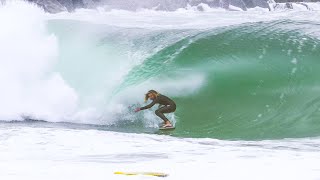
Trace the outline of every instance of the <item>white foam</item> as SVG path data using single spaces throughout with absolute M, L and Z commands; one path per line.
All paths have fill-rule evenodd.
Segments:
M 152 171 L 168 173 L 167 180 L 186 179 L 202 179 L 206 180 L 217 179 L 246 179 L 250 180 L 263 179 L 307 179 L 314 180 L 320 178 L 320 170 L 317 165 L 320 154 L 318 153 L 319 139 L 296 139 L 265 141 L 224 141 L 212 139 L 191 139 L 152 135 L 138 134 L 128 134 L 90 130 L 77 130 L 67 129 L 14 127 L 16 128 L 1 128 L 0 135 L 0 159 L 1 179 L 9 180 L 14 179 L 36 180 L 45 179 L 51 180 L 62 179 L 105 179 L 157 179 L 156 177 L 140 176 L 129 176 L 114 175 L 114 171 Z
M 38 8 L 25 2 L 17 1 L 10 1 L 4 6 L 0 6 L 0 22 L 1 26 L 0 31 L 0 49 L 1 53 L 0 62 L 0 81 L 1 87 L 0 100 L 0 119 L 5 120 L 17 120 L 24 116 L 30 116 L 41 119 L 48 119 L 50 120 L 63 119 L 71 113 L 75 109 L 77 102 L 77 96 L 72 88 L 68 86 L 59 73 L 53 71 L 52 69 L 57 60 L 58 52 L 57 40 L 54 35 L 46 33 L 44 12 Z
M 291 62 L 291 63 L 296 65 L 298 62 L 296 58 L 293 58 Z
M 250 22 L 256 22 L 277 20 L 282 19 L 301 20 L 305 20 L 319 22 L 319 12 L 306 10 L 306 8 L 302 9 L 295 9 L 291 11 L 282 10 L 269 12 L 268 9 L 258 7 L 250 9 L 247 11 L 227 11 L 221 8 L 211 8 L 201 3 L 199 6 L 190 6 L 172 12 L 162 11 L 157 11 L 150 9 L 144 9 L 136 11 L 114 10 L 106 10 L 102 7 L 93 10 L 83 9 L 77 9 L 75 13 L 71 13 L 64 12 L 48 16 L 49 19 L 72 19 L 91 22 L 91 23 L 104 24 L 119 27 L 134 27 L 156 29 L 202 29 L 227 26 Z M 310 6 L 318 7 L 319 3 L 311 3 Z

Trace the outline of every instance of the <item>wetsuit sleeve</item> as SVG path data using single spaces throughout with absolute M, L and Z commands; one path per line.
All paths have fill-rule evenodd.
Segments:
M 157 102 L 156 100 L 158 99 L 155 100 L 151 103 L 148 105 L 140 108 L 140 110 L 143 110 L 148 109 L 155 105 Z

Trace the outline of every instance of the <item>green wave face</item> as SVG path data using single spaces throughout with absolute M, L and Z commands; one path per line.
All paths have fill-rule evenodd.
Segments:
M 77 43 L 96 44 L 89 48 L 92 55 L 86 53 L 85 57 L 92 57 L 86 64 L 80 51 L 74 59 L 69 40 L 64 39 L 61 59 L 66 59 L 59 66 L 65 79 L 82 94 L 102 92 L 107 89 L 106 98 L 130 91 L 140 93 L 131 96 L 141 96 L 141 102 L 145 89 L 155 89 L 171 97 L 177 102 L 176 121 L 176 129 L 169 133 L 175 136 L 190 137 L 207 137 L 223 139 L 274 139 L 296 137 L 311 137 L 320 135 L 320 52 L 319 25 L 311 22 L 297 22 L 285 20 L 277 21 L 245 24 L 227 27 L 202 30 L 158 30 L 109 28 L 85 24 L 75 26 L 87 30 L 87 34 L 94 32 L 96 36 L 85 42 Z M 118 67 L 117 62 L 121 65 L 130 60 L 128 56 L 132 57 L 140 53 L 141 62 L 129 69 L 121 82 L 113 80 L 110 86 L 105 86 L 106 78 L 115 76 L 110 71 Z M 73 59 L 85 65 L 83 69 L 90 71 L 81 75 L 81 79 L 74 80 L 78 77 L 69 73 L 65 63 L 76 64 L 69 59 Z M 118 122 L 117 130 L 132 132 L 127 123 Z M 132 91 L 147 82 L 148 87 L 141 88 L 140 91 Z M 140 122 L 134 120 L 135 125 L 130 127 L 143 126 Z M 170 81 L 170 88 L 163 88 L 163 84 Z M 66 34 L 52 28 L 56 34 Z M 52 22 L 51 27 L 57 27 L 56 22 Z M 95 65 L 91 70 L 86 67 Z M 141 127 L 140 132 L 144 132 L 145 128 Z M 193 78 L 199 75 L 203 78 Z M 186 88 L 182 87 L 180 80 Z M 108 71 L 103 70 L 108 66 Z M 194 87 L 192 91 L 187 90 Z
M 198 137 L 208 137 L 234 139 L 267 139 L 293 137 L 307 137 L 320 135 L 320 123 L 319 119 L 320 111 L 320 62 L 320 55 L 319 40 L 314 38 L 312 34 L 303 34 L 301 30 L 303 23 L 281 21 L 270 23 L 257 23 L 238 26 L 221 29 L 209 30 L 184 39 L 164 49 L 148 59 L 129 73 L 127 77 L 150 77 L 157 76 L 159 82 L 164 77 L 174 78 L 178 76 L 186 76 L 195 72 L 205 73 L 206 80 L 200 89 L 191 95 L 174 97 L 178 105 L 176 130 L 172 133 L 177 136 Z

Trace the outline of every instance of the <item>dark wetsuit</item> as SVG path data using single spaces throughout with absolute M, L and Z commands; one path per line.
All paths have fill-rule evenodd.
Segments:
M 170 113 L 175 111 L 176 110 L 176 106 L 175 102 L 166 96 L 159 94 L 153 102 L 146 106 L 140 108 L 140 110 L 148 109 L 150 108 L 156 104 L 164 105 L 155 111 L 155 114 L 165 121 L 167 121 L 169 120 L 165 117 L 163 113 Z

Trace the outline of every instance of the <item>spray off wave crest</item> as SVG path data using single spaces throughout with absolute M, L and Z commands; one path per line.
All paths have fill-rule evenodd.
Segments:
M 0 82 L 2 86 L 0 97 L 1 101 L 0 106 L 1 110 L 0 119 L 5 120 L 19 120 L 23 115 L 27 116 L 31 115 L 35 118 L 44 119 L 55 121 L 67 118 L 75 109 L 77 102 L 77 96 L 72 88 L 68 86 L 58 72 L 53 72 L 51 67 L 56 63 L 58 55 L 58 46 L 56 37 L 53 35 L 49 35 L 46 31 L 44 15 L 43 11 L 36 7 L 20 1 L 10 3 L 9 1 L 5 6 L 0 6 L 0 21 L 1 25 L 0 32 L 0 43 L 1 55 L 0 62 L 1 66 L 0 77 Z

